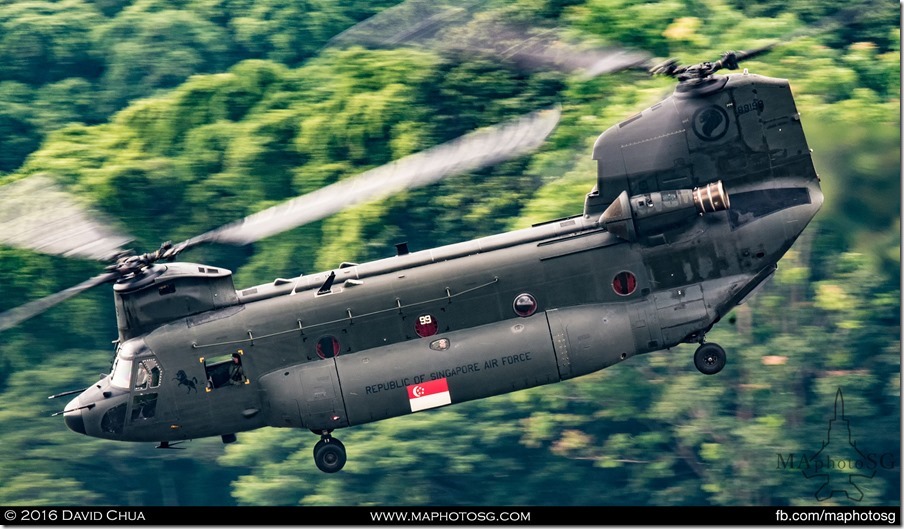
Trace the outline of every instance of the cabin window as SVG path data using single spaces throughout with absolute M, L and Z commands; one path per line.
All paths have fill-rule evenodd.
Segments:
M 156 359 L 145 359 L 140 361 L 137 369 L 136 378 L 134 389 L 139 391 L 159 387 L 161 379 L 161 369 Z
M 513 302 L 513 309 L 516 314 L 521 317 L 528 317 L 535 313 L 538 307 L 538 303 L 536 299 L 532 294 L 525 293 L 517 295 Z
M 132 359 L 125 359 L 121 357 L 117 357 L 114 363 L 112 371 L 111 384 L 116 387 L 126 389 L 129 387 L 129 381 L 131 377 Z
M 415 331 L 418 336 L 423 337 L 427 337 L 435 335 L 438 330 L 438 323 L 435 317 L 430 314 L 423 314 L 418 316 L 415 325 Z
M 242 362 L 244 351 L 240 350 L 235 353 L 200 359 L 205 368 L 206 384 L 206 391 L 226 386 L 247 384 L 250 383 L 244 373 L 244 367 Z
M 620 296 L 630 296 L 636 289 L 637 283 L 636 276 L 632 273 L 628 271 L 622 271 L 613 278 L 612 285 L 613 290 Z
M 332 358 L 338 356 L 340 351 L 340 343 L 334 336 L 326 335 L 317 340 L 316 347 L 316 353 L 321 359 Z

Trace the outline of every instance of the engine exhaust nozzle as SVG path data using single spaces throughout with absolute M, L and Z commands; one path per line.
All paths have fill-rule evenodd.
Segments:
M 724 189 L 721 180 L 707 184 L 705 187 L 700 187 L 693 189 L 693 201 L 699 213 L 703 214 L 726 210 L 730 207 L 729 198 Z

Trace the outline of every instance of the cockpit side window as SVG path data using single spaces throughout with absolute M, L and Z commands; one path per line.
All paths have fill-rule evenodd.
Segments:
M 148 358 L 140 361 L 137 368 L 134 390 L 144 390 L 159 387 L 160 384 L 162 371 L 156 359 L 154 358 Z
M 137 395 L 133 398 L 131 418 L 132 421 L 149 419 L 155 417 L 158 393 L 145 393 L 147 394 Z

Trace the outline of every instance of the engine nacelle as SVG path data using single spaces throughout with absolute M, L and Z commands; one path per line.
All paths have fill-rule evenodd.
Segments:
M 600 216 L 600 224 L 613 234 L 623 239 L 634 242 L 640 239 L 682 228 L 695 218 L 701 215 L 727 210 L 730 206 L 729 198 L 720 180 L 698 188 L 654 192 L 628 197 L 627 191 L 623 191 Z
M 238 304 L 238 298 L 233 284 L 232 271 L 191 263 L 170 263 L 153 265 L 134 277 L 119 280 L 113 287 L 117 321 L 121 341 L 149 332 L 158 326 L 180 318 Z
M 704 83 L 679 84 L 672 96 L 606 130 L 597 140 L 593 149 L 593 158 L 598 164 L 597 183 L 585 199 L 584 215 L 597 218 L 625 189 L 630 196 L 653 192 L 701 187 L 708 182 L 722 180 L 730 187 L 747 181 L 788 176 L 815 179 L 816 175 L 800 119 L 788 81 L 746 73 L 714 75 Z

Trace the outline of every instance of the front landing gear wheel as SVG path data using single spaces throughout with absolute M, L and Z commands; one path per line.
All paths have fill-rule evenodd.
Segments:
M 326 473 L 333 473 L 337 472 L 343 468 L 347 459 L 346 451 L 344 445 L 338 440 L 328 436 L 324 436 L 315 445 L 313 452 L 315 463 L 320 470 Z
M 726 363 L 726 352 L 722 347 L 714 343 L 703 343 L 696 351 L 694 355 L 694 362 L 697 369 L 702 373 L 708 375 L 712 375 L 721 371 L 724 367 Z

